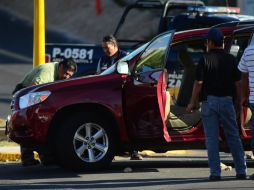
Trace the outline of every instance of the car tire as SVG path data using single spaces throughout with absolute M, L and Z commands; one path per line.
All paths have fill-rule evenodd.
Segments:
M 110 165 L 115 155 L 116 145 L 116 135 L 112 123 L 98 114 L 97 116 L 87 113 L 78 113 L 66 119 L 57 131 L 55 144 L 56 150 L 56 156 L 59 164 L 65 168 L 75 170 L 99 170 L 104 169 Z

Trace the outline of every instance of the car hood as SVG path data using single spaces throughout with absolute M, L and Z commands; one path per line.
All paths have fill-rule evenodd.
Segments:
M 45 84 L 43 84 L 33 88 L 29 88 L 31 89 L 29 90 L 34 92 L 37 91 L 41 91 L 48 90 L 52 92 L 60 90 L 69 90 L 76 87 L 84 88 L 86 86 L 96 86 L 101 84 L 99 83 L 104 83 L 107 81 L 112 79 L 112 77 L 115 78 L 113 77 L 119 76 L 119 74 L 113 73 L 114 74 L 102 75 L 91 75 L 78 78 L 69 79 L 67 80 L 63 80 Z

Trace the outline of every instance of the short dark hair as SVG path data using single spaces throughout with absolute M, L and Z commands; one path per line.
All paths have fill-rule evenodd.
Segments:
M 213 42 L 216 47 L 220 47 L 223 46 L 224 35 L 223 34 L 219 28 L 211 28 L 208 33 L 207 36 L 207 40 L 209 40 Z
M 104 36 L 102 42 L 109 42 L 113 43 L 117 46 L 118 46 L 117 39 L 112 35 L 106 35 L 108 36 Z
M 74 72 L 78 71 L 77 70 L 77 65 L 75 61 L 71 58 L 67 58 L 69 59 L 64 59 L 58 63 L 60 64 L 58 65 L 62 65 L 65 70 L 70 70 Z

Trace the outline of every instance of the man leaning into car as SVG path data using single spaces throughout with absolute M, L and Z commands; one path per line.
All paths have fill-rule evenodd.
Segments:
M 71 59 L 64 59 L 64 60 L 58 63 L 57 62 L 44 64 L 40 65 L 39 66 L 32 69 L 24 78 L 21 82 L 17 84 L 13 92 L 13 94 L 17 92 L 17 91 L 29 86 L 42 84 L 52 82 L 59 80 L 68 79 L 76 72 L 77 68 L 77 66 L 75 62 Z M 23 166 L 30 166 L 40 164 L 40 162 L 39 161 L 34 159 L 33 148 L 21 146 L 21 161 Z M 36 150 L 39 152 L 39 156 L 42 164 L 47 165 L 54 161 L 50 158 L 50 156 L 46 151 L 40 150 Z
M 241 75 L 237 68 L 237 62 L 234 56 L 225 52 L 223 49 L 223 41 L 224 37 L 222 32 L 217 28 L 213 28 L 209 30 L 207 37 L 207 47 L 209 52 L 203 56 L 197 67 L 196 74 L 196 79 L 194 83 L 192 95 L 190 102 L 187 108 L 187 111 L 191 111 L 194 107 L 199 94 L 201 92 L 203 93 L 202 102 L 201 114 L 206 140 L 206 146 L 208 154 L 208 159 L 210 170 L 210 175 L 209 179 L 213 181 L 221 179 L 221 174 L 219 150 L 219 131 L 220 121 L 222 122 L 225 135 L 233 157 L 236 173 L 236 179 L 246 179 L 246 164 L 244 156 L 244 152 L 240 137 L 236 119 L 236 115 L 233 103 L 233 97 L 235 87 L 237 92 L 238 106 L 240 105 L 241 89 L 240 83 Z

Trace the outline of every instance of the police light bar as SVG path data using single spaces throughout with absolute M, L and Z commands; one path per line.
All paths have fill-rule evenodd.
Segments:
M 189 6 L 187 10 L 190 12 L 194 12 L 209 13 L 222 13 L 235 14 L 239 14 L 240 12 L 240 8 L 236 7 L 226 7 L 210 6 Z

